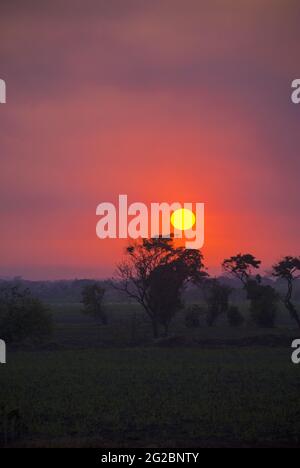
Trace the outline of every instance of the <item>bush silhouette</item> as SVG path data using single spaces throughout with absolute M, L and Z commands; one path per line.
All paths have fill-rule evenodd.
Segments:
M 203 309 L 201 306 L 195 305 L 191 305 L 187 310 L 185 316 L 185 323 L 186 327 L 191 328 L 196 328 L 200 327 L 200 317 L 203 313 Z
M 257 282 L 257 280 L 248 280 L 247 287 L 247 292 L 248 298 L 251 301 L 250 306 L 250 315 L 253 321 L 257 326 L 265 328 L 270 328 L 274 327 L 276 317 L 277 309 L 277 304 L 279 297 L 276 291 L 271 286 L 267 285 L 263 285 Z
M 229 298 L 232 291 L 232 288 L 231 288 L 214 278 L 215 279 L 209 279 L 205 281 L 203 291 L 204 289 L 204 296 L 207 303 L 207 312 L 206 319 L 208 326 L 213 326 L 219 316 L 224 313 L 227 312 L 229 304 Z
M 99 283 L 95 282 L 96 283 L 85 285 L 82 291 L 82 302 L 84 306 L 83 312 L 88 315 L 92 316 L 96 320 L 102 322 L 103 326 L 107 324 L 107 317 L 104 306 L 104 301 L 105 289 Z
M 3 288 L 0 292 L 0 323 L 1 337 L 9 343 L 21 343 L 25 341 L 40 342 L 47 338 L 52 333 L 52 318 L 43 303 L 37 299 L 33 297 L 28 289 L 24 290 L 17 286 Z
M 244 318 L 239 309 L 237 306 L 230 306 L 228 309 L 227 313 L 227 317 L 229 325 L 232 327 L 237 327 L 241 326 L 244 322 Z

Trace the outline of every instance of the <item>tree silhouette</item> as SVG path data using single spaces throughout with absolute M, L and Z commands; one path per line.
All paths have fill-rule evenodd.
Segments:
M 96 282 L 92 284 L 88 284 L 83 287 L 82 294 L 82 301 L 81 301 L 84 305 L 84 311 L 86 314 L 91 316 L 97 320 L 102 322 L 103 326 L 107 324 L 107 318 L 104 307 L 103 302 L 105 293 L 105 289 L 100 284 Z
M 283 300 L 284 303 L 291 316 L 296 322 L 300 329 L 300 319 L 296 308 L 292 301 L 293 289 L 294 283 L 300 276 L 300 257 L 286 256 L 276 264 L 273 267 L 272 276 L 285 280 L 287 284 L 287 290 Z
M 261 261 L 257 259 L 251 254 L 242 254 L 240 253 L 235 256 L 231 256 L 230 258 L 224 260 L 222 264 L 224 271 L 230 274 L 238 279 L 242 282 L 244 286 L 246 286 L 248 279 L 252 276 L 253 270 L 259 268 Z
M 220 315 L 228 311 L 229 303 L 229 298 L 233 288 L 221 283 L 216 278 L 205 280 L 203 289 L 205 301 L 207 302 L 208 308 L 206 320 L 208 325 L 212 326 Z
M 260 327 L 274 327 L 275 321 L 277 310 L 277 305 L 279 298 L 277 291 L 270 285 L 265 285 L 261 284 L 260 278 L 256 276 L 256 279 L 248 279 L 247 286 L 246 284 L 247 297 L 250 301 L 250 312 L 252 320 Z
M 182 305 L 181 296 L 184 287 L 189 280 L 198 283 L 208 274 L 204 271 L 203 257 L 200 251 L 181 247 L 175 247 L 173 238 L 165 238 L 159 237 L 155 238 L 138 240 L 130 244 L 126 249 L 126 259 L 117 265 L 115 287 L 124 292 L 131 298 L 135 299 L 144 309 L 152 323 L 153 336 L 157 338 L 159 324 L 163 325 L 166 333 L 168 332 L 169 323 L 176 312 Z
M 258 326 L 267 327 L 273 327 L 277 310 L 276 305 L 278 299 L 278 295 L 272 286 L 266 286 L 261 284 L 261 276 L 258 274 L 253 277 L 254 270 L 259 268 L 261 261 L 257 259 L 251 254 L 242 254 L 241 253 L 224 260 L 222 264 L 223 269 L 232 276 L 239 279 L 247 293 L 247 297 L 250 301 L 250 310 L 252 319 Z
M 183 307 L 181 294 L 183 283 L 183 279 L 181 273 L 178 269 L 179 265 L 177 263 L 164 264 L 159 266 L 152 271 L 149 278 L 149 292 L 148 290 L 149 304 L 151 310 L 155 311 L 158 321 L 164 328 L 164 334 L 167 335 L 171 320 L 177 311 Z

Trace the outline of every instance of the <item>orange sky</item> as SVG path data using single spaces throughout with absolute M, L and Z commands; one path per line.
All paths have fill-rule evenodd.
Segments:
M 124 241 L 100 240 L 96 237 L 96 206 L 103 201 L 117 202 L 118 194 L 127 193 L 130 202 L 197 201 L 206 203 L 204 260 L 214 273 L 223 258 L 241 251 L 250 251 L 262 259 L 264 268 L 283 254 L 298 254 L 299 222 L 299 179 L 300 107 L 290 102 L 290 82 L 299 76 L 299 7 L 297 2 L 245 0 L 239 4 L 233 1 L 115 1 L 49 2 L 47 7 L 36 2 L 13 1 L 1 8 L 0 27 L 0 75 L 7 83 L 7 104 L 0 106 L 0 197 L 1 217 L 0 276 L 20 275 L 36 279 L 110 276 L 122 253 Z

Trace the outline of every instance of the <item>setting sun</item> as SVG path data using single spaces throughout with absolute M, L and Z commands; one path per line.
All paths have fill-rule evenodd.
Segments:
M 186 230 L 191 228 L 195 223 L 195 216 L 194 214 L 191 210 L 184 208 L 176 210 L 172 213 L 171 218 L 171 222 L 174 227 L 175 228 L 179 230 Z

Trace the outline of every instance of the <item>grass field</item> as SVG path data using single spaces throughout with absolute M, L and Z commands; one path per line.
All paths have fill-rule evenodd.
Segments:
M 168 341 L 151 342 L 149 325 L 138 308 L 128 305 L 111 307 L 110 325 L 100 327 L 87 317 L 82 315 L 78 304 L 53 306 L 56 329 L 52 342 L 43 349 L 8 350 L 8 363 L 0 367 L 0 438 L 2 445 L 17 446 L 175 447 L 256 446 L 300 446 L 300 366 L 291 364 L 291 338 L 298 335 L 296 331 L 285 327 L 266 330 L 246 326 L 236 331 L 223 324 L 213 328 L 203 327 L 192 330 L 184 328 L 183 317 L 178 316 L 172 328 L 173 337 Z
M 8 411 L 18 409 L 24 426 L 19 445 L 66 445 L 131 446 L 194 447 L 199 446 L 296 445 L 299 441 L 300 429 L 299 368 L 291 364 L 289 350 L 280 348 L 208 349 L 144 349 L 62 351 L 58 352 L 16 352 L 5 368 L 1 369 L 0 390 L 0 399 Z

